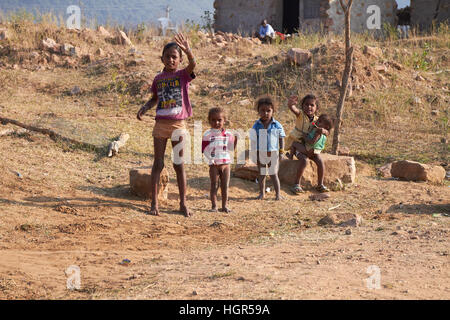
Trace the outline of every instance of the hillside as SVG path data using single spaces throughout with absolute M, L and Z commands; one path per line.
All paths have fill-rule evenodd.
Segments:
M 0 24 L 0 117 L 43 130 L 27 131 L 12 123 L 0 126 L 0 250 L 3 258 L 0 264 L 0 299 L 224 299 L 449 299 L 450 195 L 448 179 L 438 183 L 399 180 L 381 167 L 398 160 L 414 160 L 448 172 L 450 92 L 449 28 L 444 26 L 433 34 L 402 40 L 391 38 L 377 40 L 365 35 L 354 35 L 353 94 L 346 101 L 341 136 L 342 150 L 355 160 L 356 176 L 353 183 L 336 183 L 328 197 L 317 200 L 317 191 L 305 184 L 305 194 L 293 195 L 288 184 L 282 184 L 282 201 L 276 201 L 271 183 L 265 201 L 257 200 L 258 184 L 232 175 L 229 188 L 231 213 L 211 212 L 209 168 L 207 164 L 186 164 L 187 202 L 194 216 L 186 218 L 180 214 L 177 181 L 170 154 L 169 142 L 164 163 L 168 173 L 167 196 L 161 200 L 160 217 L 147 215 L 149 202 L 130 192 L 130 169 L 152 166 L 154 156 L 152 130 L 155 124 L 155 110 L 150 110 L 141 122 L 136 119 L 136 112 L 150 96 L 149 88 L 155 75 L 161 70 L 161 49 L 172 38 L 162 38 L 151 33 L 129 34 L 132 45 L 116 41 L 119 36 L 113 28 L 99 29 L 67 30 L 46 22 L 34 24 L 26 20 Z M 207 115 L 211 107 L 222 106 L 228 114 L 226 128 L 248 130 L 259 117 L 252 104 L 258 95 L 269 92 L 280 102 L 276 118 L 289 133 L 296 119 L 287 106 L 288 96 L 313 92 L 320 98 L 320 113 L 335 114 L 344 57 L 343 38 L 338 35 L 309 34 L 271 45 L 262 45 L 257 39 L 243 38 L 235 34 L 206 34 L 193 29 L 186 29 L 197 62 L 196 77 L 188 89 L 194 115 L 187 120 L 187 128 L 193 137 L 195 121 L 200 121 L 204 132 L 208 128 Z M 290 48 L 302 48 L 312 55 L 306 65 L 295 65 L 286 58 Z M 129 140 L 115 157 L 107 157 L 107 145 L 122 133 L 129 133 Z M 74 265 L 81 269 L 81 288 L 76 290 L 67 289 L 68 267 Z M 366 286 L 370 266 L 378 266 L 381 273 L 380 287 L 376 291 Z M 350 215 L 361 218 L 353 225 L 334 223 L 322 224 L 323 219 Z M 323 154 L 332 149 L 329 141 Z
M 71 5 L 77 5 L 81 8 L 84 19 L 85 17 L 88 27 L 92 21 L 101 24 L 118 24 L 128 26 L 136 26 L 137 24 L 144 23 L 152 24 L 157 23 L 157 19 L 165 15 L 167 4 L 172 8 L 171 17 L 174 22 L 182 23 L 189 19 L 197 22 L 201 22 L 201 17 L 205 11 L 214 12 L 213 4 L 213 0 L 197 0 L 193 1 L 185 0 L 178 0 L 174 1 L 164 0 L 131 0 L 127 1 L 117 0 L 53 0 L 44 0 L 40 1 L 30 0 L 2 0 L 0 3 L 0 11 L 7 15 L 10 11 L 14 12 L 24 8 L 28 12 L 44 14 L 42 13 L 52 12 L 55 16 L 68 18 L 66 11 L 67 7 Z

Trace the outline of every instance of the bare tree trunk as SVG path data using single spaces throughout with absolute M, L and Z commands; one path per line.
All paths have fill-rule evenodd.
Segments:
M 27 125 L 16 120 L 2 117 L 0 117 L 0 123 L 4 125 L 9 123 L 23 128 L 30 131 L 36 132 L 47 135 L 53 140 L 56 141 L 60 140 L 66 142 L 73 144 L 79 145 L 85 148 L 94 150 L 98 151 L 104 149 L 89 143 L 82 142 L 69 138 L 63 136 L 49 129 L 41 128 Z
M 332 150 L 331 153 L 336 155 L 338 153 L 339 145 L 339 141 L 340 127 L 342 122 L 342 118 L 347 91 L 349 88 L 349 82 L 350 74 L 352 70 L 353 54 L 353 47 L 351 47 L 350 36 L 351 28 L 350 30 L 351 20 L 351 7 L 354 0 L 347 0 L 347 4 L 345 5 L 343 0 L 339 0 L 341 6 L 344 11 L 345 15 L 345 56 L 346 54 L 345 66 L 342 78 L 340 91 L 340 95 L 337 107 L 336 116 L 336 125 L 334 131 Z

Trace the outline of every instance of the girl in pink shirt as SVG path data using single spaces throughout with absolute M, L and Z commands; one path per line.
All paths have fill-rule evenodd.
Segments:
M 164 157 L 167 141 L 170 138 L 174 150 L 176 145 L 183 142 L 183 136 L 180 137 L 180 132 L 185 132 L 185 119 L 192 116 L 192 108 L 189 99 L 188 92 L 189 82 L 193 80 L 195 76 L 193 72 L 196 65 L 195 59 L 190 48 L 188 40 L 181 34 L 175 35 L 175 42 L 168 43 L 163 50 L 161 60 L 164 65 L 164 70 L 154 78 L 152 85 L 152 90 L 153 96 L 139 111 L 137 115 L 138 120 L 142 120 L 142 116 L 150 109 L 156 105 L 156 120 L 152 135 L 154 139 L 154 160 L 151 175 L 151 184 L 152 200 L 149 214 L 154 215 L 159 215 L 158 201 L 157 197 L 158 191 L 158 186 L 161 172 L 164 167 Z M 180 197 L 180 211 L 187 217 L 192 216 L 186 205 L 186 176 L 182 159 L 183 155 L 182 148 L 178 155 L 181 159 L 181 163 L 172 163 L 176 173 Z M 189 64 L 185 69 L 178 69 L 179 64 L 182 62 L 182 51 L 188 56 Z

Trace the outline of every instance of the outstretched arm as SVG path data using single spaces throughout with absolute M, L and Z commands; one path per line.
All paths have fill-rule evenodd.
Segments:
M 301 111 L 297 108 L 298 100 L 298 96 L 291 96 L 288 101 L 288 106 L 291 111 L 298 117 L 299 116 Z
M 196 62 L 190 47 L 188 40 L 182 33 L 178 33 L 175 37 L 175 41 L 188 58 L 189 62 L 188 66 L 186 68 L 187 73 L 190 75 L 194 70 L 196 66 Z
M 155 95 L 153 95 L 151 99 L 145 104 L 140 109 L 138 112 L 137 117 L 138 120 L 142 120 L 142 116 L 150 109 L 152 108 L 157 104 L 158 100 L 157 96 Z

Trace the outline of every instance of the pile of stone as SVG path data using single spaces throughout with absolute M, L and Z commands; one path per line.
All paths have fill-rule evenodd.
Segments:
M 203 45 L 207 45 L 210 44 L 219 47 L 223 48 L 230 44 L 237 44 L 249 46 L 258 45 L 262 42 L 257 38 L 247 37 L 243 37 L 239 35 L 231 33 L 227 33 L 219 31 L 215 33 L 206 33 L 202 31 L 198 31 L 198 35 Z

